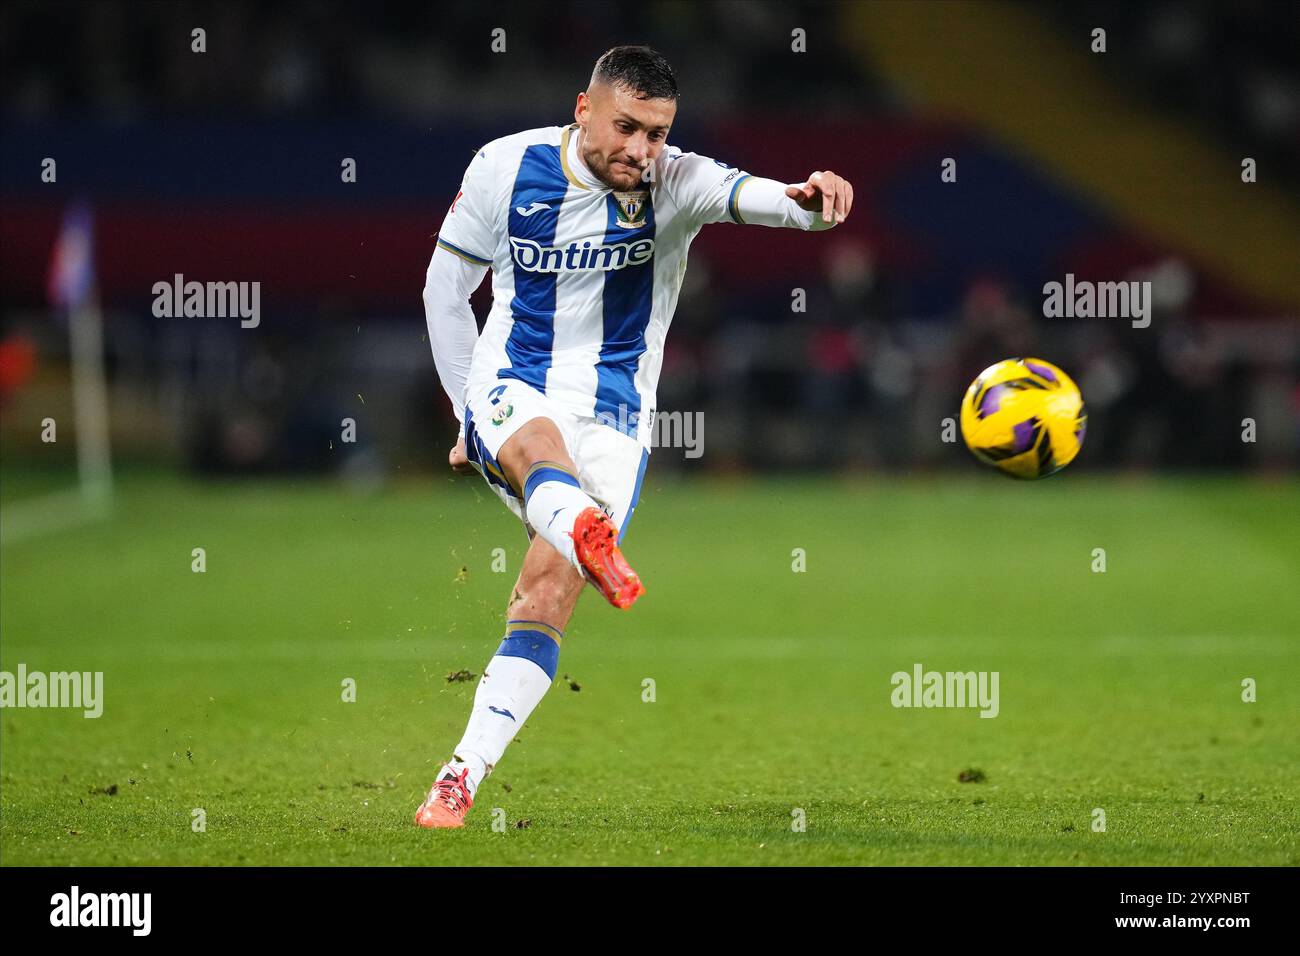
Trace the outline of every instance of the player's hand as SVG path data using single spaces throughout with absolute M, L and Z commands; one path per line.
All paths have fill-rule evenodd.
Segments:
M 453 471 L 459 474 L 467 474 L 474 470 L 467 457 L 464 439 L 460 438 L 449 451 L 448 462 Z
M 801 208 L 813 212 L 821 211 L 824 222 L 842 222 L 847 219 L 853 200 L 853 189 L 849 181 L 828 170 L 813 172 L 805 183 L 788 185 L 785 191 L 788 197 L 797 201 Z

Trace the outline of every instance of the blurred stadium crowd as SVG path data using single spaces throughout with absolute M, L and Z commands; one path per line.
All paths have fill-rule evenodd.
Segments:
M 1081 467 L 1291 468 L 1300 454 L 1300 302 L 1253 286 L 1226 265 L 1150 233 L 1025 151 L 927 107 L 856 39 L 849 5 L 821 3 L 434 4 L 10 3 L 0 11 L 1 100 L 8 141 L 0 183 L 4 252 L 0 281 L 0 408 L 7 453 L 31 452 L 42 410 L 67 403 L 67 332 L 46 303 L 44 268 L 68 200 L 85 198 L 97 212 L 98 283 L 104 302 L 114 441 L 119 455 L 182 460 L 207 473 L 344 468 L 379 474 L 440 464 L 454 427 L 424 340 L 419 290 L 434 234 L 469 154 L 484 138 L 567 120 L 593 59 L 613 42 L 652 42 L 675 63 L 684 92 L 672 141 L 764 175 L 795 180 L 822 163 L 851 178 L 860 198 L 856 219 L 829 236 L 753 235 L 767 230 L 714 225 L 696 242 L 662 371 L 659 409 L 704 413 L 704 455 L 693 468 L 912 469 L 966 464 L 964 449 L 938 441 L 968 382 L 985 366 L 1010 355 L 1040 355 L 1068 369 L 1082 385 L 1091 416 Z M 1045 5 L 1031 14 L 1044 34 L 1081 35 L 1104 20 L 1117 53 L 1107 83 L 1163 120 L 1189 125 L 1210 147 L 1252 156 L 1291 192 L 1300 180 L 1300 19 L 1283 3 Z M 153 318 L 149 286 L 178 272 L 201 279 L 265 280 L 265 318 L 258 330 Z M 1156 315 L 1146 330 L 1115 319 L 1044 319 L 1041 286 L 1066 274 L 1152 281 Z M 319 181 L 267 168 L 320 150 L 330 157 Z M 82 187 L 42 185 L 36 175 L 43 155 L 63 155 L 60 183 L 87 166 Z M 204 154 L 169 178 L 149 167 L 168 148 Z M 940 159 L 962 156 L 961 199 L 941 192 Z M 360 155 L 359 189 L 340 194 L 337 155 Z M 337 442 L 341 417 L 363 422 L 356 447 Z M 816 54 L 793 58 L 789 32 L 803 27 Z M 1295 205 L 1285 210 L 1282 241 L 1300 240 Z M 393 165 L 376 184 L 366 143 Z M 191 52 L 191 29 L 205 27 L 207 52 Z M 660 453 L 655 464 L 688 467 L 680 452 Z M 505 28 L 506 53 L 489 49 L 496 27 Z M 1257 421 L 1257 441 L 1242 442 L 1243 419 Z M 1275 237 L 1225 235 L 1225 242 L 1277 242 Z M 804 290 L 806 310 L 792 310 L 793 289 Z

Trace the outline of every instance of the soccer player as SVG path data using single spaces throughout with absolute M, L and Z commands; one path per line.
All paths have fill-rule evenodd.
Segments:
M 507 609 L 504 638 L 480 678 L 466 731 L 415 817 L 424 828 L 460 827 L 479 787 L 551 685 L 565 628 L 585 583 L 591 582 L 614 607 L 628 609 L 646 590 L 619 547 L 635 509 L 647 462 L 664 339 L 676 306 L 691 242 L 704 224 L 728 222 L 821 231 L 845 220 L 853 203 L 852 185 L 831 171 L 818 171 L 790 186 L 666 144 L 679 97 L 675 74 L 662 55 L 644 46 L 619 46 L 599 57 L 587 90 L 578 94 L 573 125 L 537 128 L 494 140 L 477 151 L 443 223 L 429 266 L 423 295 L 434 364 L 462 427 L 448 462 L 456 472 L 476 471 L 524 524 L 530 542 Z M 490 267 L 494 302 L 480 336 L 468 300 Z

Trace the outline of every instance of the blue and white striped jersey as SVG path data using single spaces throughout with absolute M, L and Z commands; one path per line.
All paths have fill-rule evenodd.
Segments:
M 529 383 L 570 413 L 603 421 L 649 446 L 651 428 L 639 426 L 653 411 L 665 337 L 674 313 L 692 239 L 706 223 L 747 222 L 812 230 L 831 227 L 784 195 L 785 184 L 756 177 L 712 159 L 666 145 L 636 191 L 616 192 L 597 179 L 579 158 L 577 125 L 532 129 L 492 141 L 476 153 L 439 233 L 435 258 L 447 252 L 478 268 L 475 286 L 484 266 L 492 268 L 493 305 L 468 367 L 470 385 L 508 377 Z M 465 382 L 447 382 L 452 363 L 444 356 L 438 367 L 458 415 Z M 426 303 L 435 358 L 440 358 L 434 324 L 440 320 L 426 288 Z

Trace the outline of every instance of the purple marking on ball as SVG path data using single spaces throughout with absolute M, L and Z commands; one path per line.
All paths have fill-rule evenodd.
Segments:
M 1035 428 L 1038 423 L 1037 417 L 1014 425 L 1013 432 L 1014 449 L 1019 454 L 1027 451 L 1033 446 Z
M 1027 360 L 1024 363 L 1031 371 L 1048 380 L 1054 382 L 1058 381 L 1057 377 L 1053 370 L 1046 366 Z
M 982 419 L 996 412 L 1000 406 L 1001 399 L 1008 390 L 1005 385 L 994 385 L 987 390 L 982 398 L 978 411 L 978 416 Z

